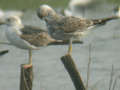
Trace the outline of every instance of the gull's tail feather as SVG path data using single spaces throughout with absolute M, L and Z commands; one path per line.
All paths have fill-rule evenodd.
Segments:
M 110 17 L 109 17 L 101 19 L 93 19 L 93 24 L 96 25 L 104 25 L 109 21 L 120 18 L 117 16 L 112 16 Z
M 118 6 L 114 9 L 115 15 L 110 17 L 99 19 L 93 19 L 93 25 L 105 25 L 106 23 L 107 22 L 115 19 L 119 19 L 120 17 L 120 6 Z

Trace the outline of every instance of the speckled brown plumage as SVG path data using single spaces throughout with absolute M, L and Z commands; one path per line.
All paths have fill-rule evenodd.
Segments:
M 82 32 L 87 28 L 92 25 L 93 25 L 93 22 L 89 21 L 91 20 L 82 19 L 74 17 L 62 17 L 64 18 L 60 18 L 62 19 L 57 22 L 54 23 L 58 23 L 57 26 L 58 24 L 57 28 L 58 26 L 62 31 L 63 29 L 65 33 L 69 33 L 74 32 L 78 30 Z
M 37 15 L 40 16 L 38 17 L 45 20 L 47 24 L 48 30 L 51 36 L 56 39 L 59 40 L 69 40 L 70 38 L 79 39 L 80 37 L 85 35 L 89 30 L 91 28 L 98 25 L 103 25 L 108 21 L 115 19 L 119 19 L 118 18 L 117 16 L 107 17 L 109 18 L 97 19 L 87 19 L 79 18 L 71 16 L 62 16 L 56 13 L 52 8 L 47 5 L 45 5 L 41 6 L 37 11 Z
M 49 44 L 48 43 L 54 42 L 55 40 L 51 38 L 49 34 L 47 34 L 49 33 L 37 27 L 27 26 L 23 26 L 25 27 L 21 29 L 22 35 L 20 37 L 24 40 L 28 42 L 32 45 L 33 45 L 37 47 L 41 46 L 45 46 Z

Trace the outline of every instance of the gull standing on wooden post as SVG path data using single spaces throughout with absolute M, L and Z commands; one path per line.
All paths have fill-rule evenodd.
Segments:
M 87 32 L 91 30 L 88 30 L 96 26 L 100 26 L 105 24 L 106 22 L 114 19 L 118 19 L 120 16 L 120 15 L 117 15 L 110 17 L 99 19 L 87 19 L 79 18 L 71 16 L 62 16 L 56 13 L 50 6 L 46 5 L 41 5 L 37 10 L 37 14 L 39 18 L 45 20 L 46 24 L 47 24 L 48 30 L 51 36 L 56 39 L 59 40 L 69 40 L 69 46 L 68 53 L 66 54 L 70 54 L 72 51 L 72 40 L 79 40 L 81 37 L 82 36 L 86 35 Z
M 41 29 L 36 27 L 30 26 L 26 25 L 28 26 L 22 24 L 21 19 L 17 16 L 11 16 L 7 18 L 6 18 L 3 24 L 6 24 L 7 25 L 6 34 L 7 38 L 11 45 L 13 45 L 19 48 L 28 50 L 29 52 L 29 63 L 24 66 L 26 68 L 28 68 L 32 66 L 32 50 L 39 50 L 40 48 L 40 47 L 48 45 L 48 43 L 52 42 L 56 41 L 55 40 L 51 38 L 49 34 L 45 31 Z

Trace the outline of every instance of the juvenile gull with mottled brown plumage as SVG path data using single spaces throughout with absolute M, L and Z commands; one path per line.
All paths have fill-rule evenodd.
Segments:
M 84 36 L 88 31 L 91 31 L 88 29 L 94 28 L 92 27 L 103 25 L 107 23 L 105 22 L 107 22 L 114 19 L 118 19 L 120 16 L 120 15 L 118 15 L 106 18 L 98 19 L 91 19 L 91 20 L 89 19 L 79 18 L 72 16 L 63 16 L 56 13 L 50 6 L 46 5 L 41 5 L 39 9 L 38 7 L 37 14 L 40 19 L 41 19 L 45 20 L 47 25 L 48 29 L 49 32 L 52 37 L 58 40 L 69 40 L 70 42 L 68 52 L 68 54 L 70 54 L 72 50 L 72 40 L 78 40 L 82 37 L 80 36 Z

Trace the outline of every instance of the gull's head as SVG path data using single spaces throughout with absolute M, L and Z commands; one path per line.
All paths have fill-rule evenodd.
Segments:
M 4 11 L 0 9 L 0 25 L 4 24 L 8 24 L 7 18 L 8 19 L 9 18 L 13 18 L 13 17 L 17 19 L 18 22 L 20 22 L 19 17 L 20 17 L 24 14 L 22 12 L 18 11 L 5 11 L 4 13 Z M 12 21 L 12 20 L 11 19 L 11 21 Z M 9 21 L 9 23 L 10 23 L 10 22 Z
M 40 19 L 44 19 L 46 17 L 53 16 L 57 13 L 48 5 L 44 5 L 46 4 L 42 5 L 37 9 L 37 14 Z
M 8 16 L 10 17 L 6 17 L 5 20 L 5 24 L 10 25 L 21 25 L 21 21 L 20 17 L 16 16 Z
M 76 6 L 87 6 L 89 4 L 93 2 L 93 0 L 70 0 L 69 6 L 71 9 L 72 7 L 76 7 Z M 95 0 L 94 1 L 95 1 Z

